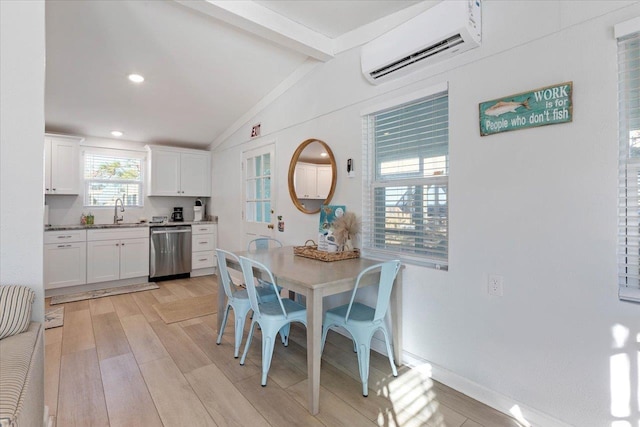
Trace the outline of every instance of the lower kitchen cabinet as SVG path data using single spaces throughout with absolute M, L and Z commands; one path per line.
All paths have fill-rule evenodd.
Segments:
M 149 245 L 148 228 L 133 228 L 131 229 L 120 229 L 115 231 L 105 230 L 89 230 L 87 238 L 87 283 L 94 283 L 139 277 L 149 276 Z
M 216 265 L 216 260 L 215 249 L 217 245 L 216 232 L 216 224 L 192 224 L 192 269 L 191 276 L 196 276 L 208 274 L 213 274 L 213 270 Z
M 59 231 L 45 232 L 44 241 L 44 281 L 45 289 L 52 289 L 86 284 L 86 231 Z

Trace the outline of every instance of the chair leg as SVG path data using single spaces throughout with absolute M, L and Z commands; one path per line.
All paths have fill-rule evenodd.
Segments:
M 245 347 L 240 363 L 240 365 L 244 365 L 245 361 L 252 339 L 256 323 L 255 321 L 252 321 Z
M 354 342 L 356 342 L 358 349 L 357 353 L 360 375 L 363 387 L 363 396 L 366 397 L 368 396 L 368 384 L 369 368 L 370 348 L 370 344 L 360 343 L 354 336 Z
M 228 304 L 226 307 L 225 312 L 216 342 L 218 345 L 222 342 L 221 341 L 227 322 L 229 313 L 231 306 Z
M 284 346 L 287 347 L 288 345 L 288 339 L 290 332 L 290 323 L 287 323 L 286 325 L 282 327 L 279 331 L 280 337 L 281 335 L 281 340 Z
M 271 364 L 274 347 L 274 342 L 278 332 L 267 330 L 263 327 L 262 332 L 262 372 L 261 385 L 264 387 L 267 383 L 267 377 L 269 369 Z
M 332 325 L 328 324 L 324 324 L 323 326 L 321 342 L 321 354 L 323 353 L 327 335 L 328 333 L 328 331 Z
M 386 329 L 387 328 L 381 328 L 382 331 L 384 336 L 388 355 L 392 371 L 393 376 L 396 377 L 398 376 L 397 369 L 395 363 L 392 349 L 390 341 L 390 337 Z
M 236 315 L 235 322 L 235 333 L 234 354 L 234 358 L 238 358 L 242 339 L 244 326 L 246 317 L 246 312 L 244 315 L 240 315 L 236 310 L 234 313 Z

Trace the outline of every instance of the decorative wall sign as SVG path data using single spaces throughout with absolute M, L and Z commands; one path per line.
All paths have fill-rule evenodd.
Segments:
M 546 87 L 502 98 L 484 102 L 479 104 L 480 135 L 484 136 L 509 131 L 553 124 L 572 122 L 572 82 L 566 82 L 560 84 Z
M 260 123 L 255 125 L 252 128 L 251 134 L 251 138 L 254 138 L 260 136 L 260 131 L 261 125 Z

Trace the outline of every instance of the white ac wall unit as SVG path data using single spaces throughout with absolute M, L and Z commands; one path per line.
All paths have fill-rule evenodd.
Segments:
M 445 0 L 363 46 L 361 53 L 361 65 L 363 74 L 371 84 L 377 84 L 418 70 L 424 67 L 477 47 L 481 45 L 481 0 Z

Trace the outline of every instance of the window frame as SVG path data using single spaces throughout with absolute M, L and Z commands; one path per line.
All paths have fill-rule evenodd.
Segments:
M 376 146 L 374 135 L 375 128 L 372 124 L 373 116 L 382 113 L 399 109 L 409 104 L 447 96 L 447 132 L 449 119 L 448 109 L 449 97 L 448 83 L 444 83 L 372 106 L 361 112 L 363 128 L 363 168 L 364 172 L 363 181 L 363 215 L 362 250 L 363 254 L 369 257 L 381 259 L 400 259 L 405 263 L 423 266 L 440 270 L 448 270 L 449 258 L 449 155 L 449 139 L 447 135 L 446 153 L 443 157 L 446 163 L 445 173 L 428 176 L 424 174 L 426 158 L 420 158 L 417 172 L 399 172 L 394 175 L 381 176 L 378 172 L 378 168 L 383 164 L 375 159 Z M 387 243 L 384 248 L 373 243 L 381 231 L 376 225 L 375 210 L 376 206 L 375 193 L 381 188 L 406 187 L 422 187 L 425 197 L 432 187 L 440 188 L 435 192 L 440 195 L 443 187 L 446 195 L 446 212 L 444 229 L 445 243 L 444 258 L 429 256 L 421 252 L 425 251 L 425 246 L 414 252 L 403 250 L 390 249 Z M 392 232 L 397 235 L 405 234 L 410 235 L 411 231 L 403 232 L 401 228 L 387 229 L 385 224 L 384 236 Z M 427 204 L 421 209 L 423 221 L 427 221 Z M 435 231 L 425 236 L 434 238 L 438 236 L 439 232 Z M 423 195 L 422 202 L 429 203 Z M 385 197 L 385 211 L 388 204 Z
M 619 116 L 618 139 L 619 154 L 618 173 L 619 178 L 618 193 L 618 237 L 617 248 L 618 270 L 618 295 L 620 300 L 640 302 L 640 156 L 631 156 L 632 140 L 637 139 L 637 135 L 632 136 L 632 132 L 640 132 L 640 108 L 636 100 L 628 99 L 633 96 L 637 97 L 640 75 L 631 80 L 628 75 L 627 44 L 635 43 L 635 62 L 640 61 L 640 21 L 636 18 L 616 25 L 614 31 L 617 44 L 618 66 L 618 112 Z M 632 123 L 632 115 L 636 122 L 636 130 Z
M 126 198 L 122 199 L 125 207 L 134 208 L 143 208 L 145 195 L 145 178 L 147 153 L 144 151 L 126 149 L 95 147 L 93 146 L 84 146 L 82 150 L 81 162 L 83 193 L 83 208 L 94 209 L 113 208 L 116 204 L 98 205 L 92 205 L 88 203 L 89 197 L 89 188 L 93 183 L 124 184 L 128 185 L 137 184 L 139 188 L 138 193 L 139 195 L 137 204 L 128 203 Z M 140 160 L 140 176 L 139 180 L 118 180 L 96 179 L 86 178 L 86 155 L 90 155 Z

